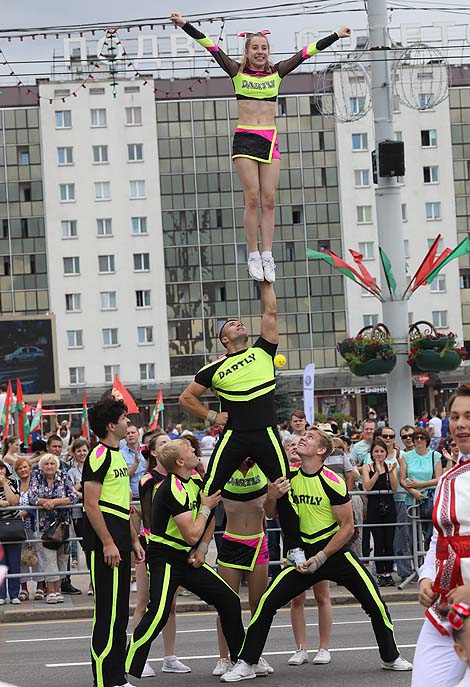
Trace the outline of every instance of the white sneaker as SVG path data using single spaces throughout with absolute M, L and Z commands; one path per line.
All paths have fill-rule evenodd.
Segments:
M 295 565 L 295 566 L 304 564 L 306 561 L 305 553 L 303 549 L 299 547 L 291 549 L 287 552 L 286 558 L 287 562 L 291 565 Z
M 6 599 L 0 598 L 0 605 L 5 605 L 6 603 Z
M 267 257 L 262 259 L 262 263 L 264 278 L 267 282 L 271 283 L 275 283 L 275 274 L 276 266 L 273 257 Z
M 312 662 L 314 664 L 320 665 L 321 664 L 329 664 L 331 661 L 331 656 L 330 652 L 326 649 L 320 648 L 317 652 Z
M 191 672 L 191 668 L 183 663 L 175 656 L 171 656 L 167 657 L 164 657 L 162 667 L 162 672 L 173 673 L 186 673 Z
M 249 664 L 244 661 L 239 659 L 230 671 L 221 676 L 220 681 L 223 682 L 235 682 L 250 679 L 256 678 L 256 674 L 254 665 Z
M 148 661 L 146 661 L 141 677 L 142 678 L 151 677 L 155 677 L 155 672 Z
M 128 682 L 125 683 L 121 685 L 117 685 L 113 687 L 133 687 L 135 686 Z
M 303 649 L 299 649 L 288 659 L 288 665 L 295 666 L 303 665 L 308 662 L 308 656 L 307 652 Z
M 248 258 L 248 271 L 250 275 L 254 280 L 262 282 L 265 278 L 261 256 L 256 256 Z
M 18 605 L 22 603 L 21 602 L 19 598 L 14 598 L 10 600 L 10 603 L 14 605 Z
M 409 662 L 399 655 L 393 662 L 388 662 L 382 661 L 382 668 L 386 670 L 403 671 L 409 671 L 413 669 L 413 665 Z
M 136 593 L 137 591 L 137 585 L 136 581 L 133 581 L 131 584 L 130 590 L 132 593 Z
M 216 666 L 212 672 L 212 675 L 217 676 L 221 676 L 230 671 L 233 666 L 232 662 L 227 658 L 219 658 L 217 662 Z
M 271 674 L 275 671 L 274 670 L 271 665 L 267 662 L 265 658 L 261 656 L 259 659 L 258 663 L 255 667 L 255 672 L 257 676 L 260 675 Z

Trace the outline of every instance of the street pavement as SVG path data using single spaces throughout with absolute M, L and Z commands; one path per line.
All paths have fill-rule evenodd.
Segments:
M 332 661 L 329 665 L 317 666 L 308 664 L 298 667 L 289 667 L 286 663 L 294 648 L 289 609 L 282 609 L 277 613 L 269 636 L 264 655 L 276 671 L 267 678 L 259 678 L 266 687 L 285 687 L 287 683 L 300 687 L 345 687 L 363 687 L 369 685 L 388 687 L 410 687 L 411 674 L 382 670 L 370 621 L 357 604 L 334 606 L 334 625 L 330 646 Z M 64 620 L 49 620 L 33 622 L 4 622 L 0 627 L 0 679 L 20 687 L 44 686 L 51 687 L 87 687 L 92 685 L 89 651 L 90 619 L 71 618 Z M 176 652 L 192 669 L 191 675 L 176 675 L 161 673 L 162 645 L 161 637 L 155 641 L 150 652 L 150 660 L 157 677 L 131 681 L 134 685 L 176 687 L 189 684 L 193 687 L 206 687 L 218 684 L 218 678 L 212 677 L 211 672 L 217 659 L 216 616 L 212 611 L 178 613 Z M 404 657 L 412 661 L 417 636 L 423 620 L 423 610 L 416 601 L 388 603 L 394 623 L 397 642 Z M 318 637 L 317 614 L 315 609 L 307 608 L 307 617 L 309 646 L 314 647 Z M 244 613 L 244 622 L 248 622 L 248 614 Z

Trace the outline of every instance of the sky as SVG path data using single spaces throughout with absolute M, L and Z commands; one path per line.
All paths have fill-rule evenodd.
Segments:
M 61 0 L 2 0 L 3 32 L 16 28 L 28 29 L 46 26 L 96 22 L 105 22 L 111 26 L 116 22 L 128 20 L 169 17 L 171 11 L 178 10 L 185 16 L 199 14 L 219 16 L 223 11 L 239 9 L 242 16 L 245 10 L 259 6 L 268 8 L 259 14 L 268 15 L 281 12 L 282 16 L 231 20 L 226 23 L 226 31 L 234 37 L 241 30 L 256 30 L 267 28 L 271 30 L 270 40 L 273 54 L 291 54 L 299 47 L 296 43 L 298 32 L 309 28 L 313 34 L 304 43 L 316 36 L 325 35 L 341 25 L 351 25 L 356 36 L 366 31 L 367 19 L 364 9 L 366 0 L 352 0 L 347 4 L 337 2 L 340 11 L 332 12 L 334 0 L 317 0 L 317 4 L 326 10 L 323 14 L 299 15 L 300 5 L 287 1 L 275 0 L 269 3 L 265 0 L 254 3 L 247 0 L 231 0 L 229 6 L 219 0 L 186 0 L 178 4 L 165 0 L 140 0 L 135 6 L 123 0 L 114 0 L 110 2 L 97 2 L 93 0 L 82 0 L 76 3 L 65 3 Z M 470 64 L 470 30 L 468 26 L 469 13 L 454 12 L 459 0 L 401 0 L 402 5 L 426 7 L 426 10 L 416 10 L 401 11 L 395 8 L 390 16 L 392 28 L 408 23 L 414 23 L 418 26 L 441 22 L 446 23 L 449 37 L 461 47 L 453 52 Z M 0 36 L 0 46 L 6 59 L 15 64 L 20 60 L 37 60 L 37 64 L 29 68 L 30 73 L 48 70 L 47 66 L 38 66 L 40 59 L 51 60 L 54 49 L 58 55 L 63 52 L 63 40 L 26 39 L 22 44 L 17 40 L 9 43 Z M 206 20 L 200 29 L 216 39 L 220 24 L 216 22 L 211 25 Z M 0 65 L 0 85 L 10 83 L 8 66 Z M 169 37 L 169 32 L 159 28 L 154 30 L 158 40 Z M 429 33 L 429 40 L 440 37 L 442 29 L 437 27 Z M 429 10 L 433 6 L 441 6 L 443 11 Z M 468 1 L 460 0 L 460 7 L 468 6 Z M 18 72 L 27 68 L 16 65 L 14 69 Z M 341 11 L 345 7 L 361 11 Z M 395 28 L 395 37 L 401 36 Z M 452 22 L 461 26 L 449 26 Z M 35 82 L 32 76 L 28 81 Z

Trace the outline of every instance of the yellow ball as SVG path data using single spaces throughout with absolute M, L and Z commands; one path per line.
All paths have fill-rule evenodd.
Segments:
M 274 364 L 277 368 L 281 368 L 285 366 L 287 361 L 286 357 L 282 354 L 277 354 L 274 358 Z

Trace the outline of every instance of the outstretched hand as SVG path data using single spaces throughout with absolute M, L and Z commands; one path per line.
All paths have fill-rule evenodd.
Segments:
M 351 28 L 345 26 L 341 26 L 336 32 L 339 38 L 343 38 L 350 37 L 352 33 L 352 32 Z
M 170 18 L 173 23 L 177 26 L 182 27 L 186 22 L 186 21 L 179 12 L 172 12 Z

